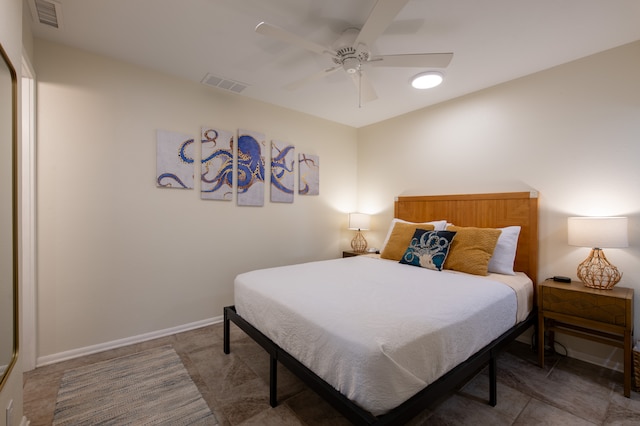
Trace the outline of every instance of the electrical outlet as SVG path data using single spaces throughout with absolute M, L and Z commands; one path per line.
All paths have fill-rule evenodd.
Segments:
M 11 419 L 12 421 L 13 407 L 13 400 L 10 400 L 7 406 L 6 411 L 6 426 L 11 426 L 12 424 Z

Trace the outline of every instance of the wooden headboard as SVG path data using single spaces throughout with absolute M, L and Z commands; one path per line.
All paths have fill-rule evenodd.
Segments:
M 537 192 L 514 192 L 512 193 L 474 194 L 423 196 L 403 196 L 397 197 L 394 207 L 394 217 L 413 222 L 421 222 L 437 220 L 445 220 L 458 226 L 469 226 L 495 228 L 518 225 L 522 227 L 519 237 L 514 270 L 526 273 L 537 285 L 538 255 L 538 205 Z

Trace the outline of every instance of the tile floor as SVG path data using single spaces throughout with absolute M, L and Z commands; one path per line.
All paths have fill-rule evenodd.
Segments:
M 33 426 L 51 424 L 59 382 L 64 372 L 68 369 L 166 344 L 172 344 L 221 425 L 349 425 L 344 418 L 282 366 L 278 370 L 278 395 L 280 403 L 277 408 L 270 408 L 268 401 L 268 357 L 264 350 L 232 324 L 231 355 L 224 355 L 222 348 L 223 332 L 222 323 L 203 328 L 42 367 L 24 374 L 24 414 Z M 498 363 L 498 403 L 495 408 L 488 405 L 488 379 L 486 371 L 482 371 L 454 394 L 445 397 L 411 421 L 411 425 L 640 425 L 640 393 L 632 392 L 630 400 L 622 395 L 622 374 L 579 361 L 558 356 L 549 356 L 544 370 L 536 365 L 536 356 L 526 344 L 515 342 L 500 357 Z

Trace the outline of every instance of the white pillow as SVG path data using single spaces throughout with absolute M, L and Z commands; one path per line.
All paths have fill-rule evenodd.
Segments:
M 521 228 L 520 226 L 511 226 L 503 228 L 498 228 L 502 231 L 499 237 L 488 267 L 488 272 L 498 273 L 508 275 L 516 275 L 513 269 L 515 258 L 518 239 Z
M 406 223 L 414 223 L 416 222 L 411 222 L 395 218 L 394 218 L 391 223 L 383 243 L 381 249 L 380 247 L 380 252 L 382 252 L 387 244 L 394 227 L 395 223 L 399 222 Z M 416 223 L 425 223 L 434 225 L 434 231 L 441 231 L 446 230 L 447 220 L 439 220 L 441 221 L 421 222 Z

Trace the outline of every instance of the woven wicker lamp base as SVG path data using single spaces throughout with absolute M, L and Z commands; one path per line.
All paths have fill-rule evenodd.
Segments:
M 618 269 L 607 260 L 602 250 L 598 248 L 593 248 L 589 255 L 577 268 L 577 276 L 584 284 L 587 287 L 606 290 L 611 289 L 619 282 L 622 276 Z
M 359 229 L 351 242 L 351 246 L 354 252 L 361 253 L 365 252 L 365 251 L 367 247 L 367 242 L 362 234 Z

